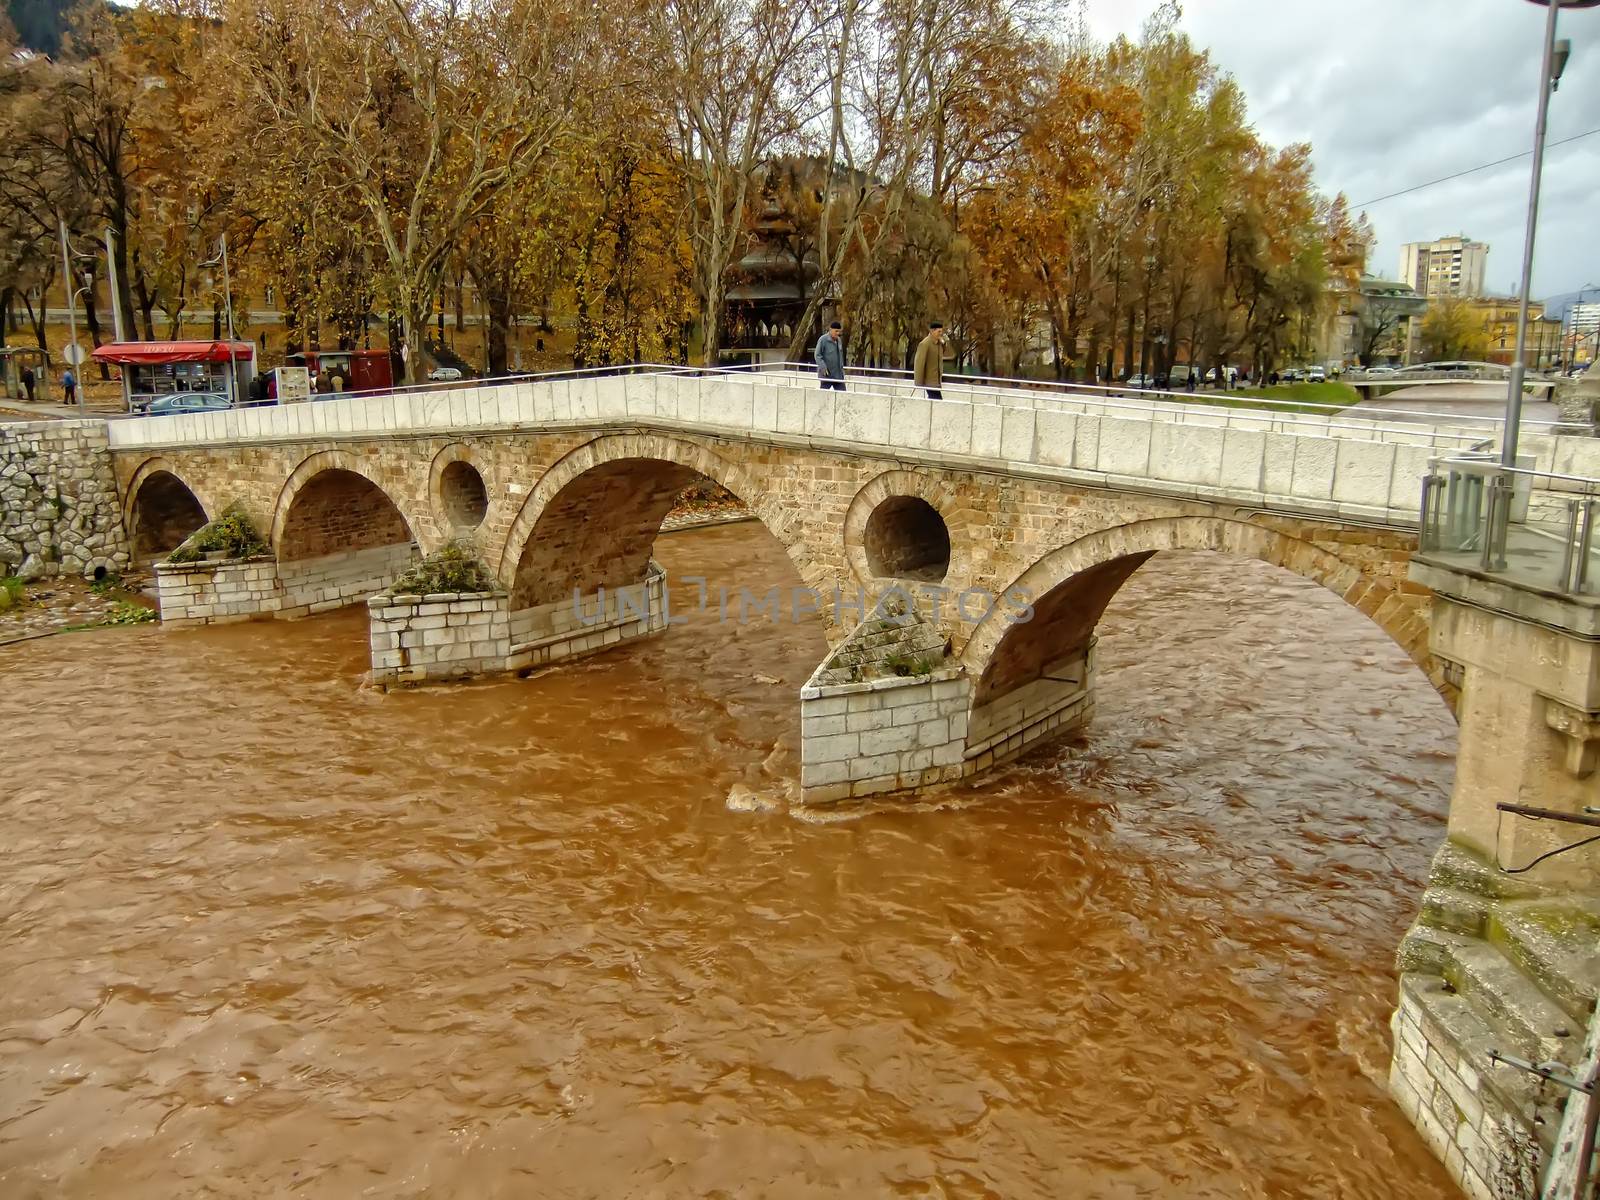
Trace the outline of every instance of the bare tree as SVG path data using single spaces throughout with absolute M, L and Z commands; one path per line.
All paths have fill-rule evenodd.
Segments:
M 758 169 L 786 141 L 797 141 L 818 88 L 818 75 L 808 67 L 820 51 L 825 15 L 810 0 L 669 0 L 650 7 L 648 44 L 654 56 L 656 86 L 676 125 L 677 149 L 689 191 L 688 218 L 695 289 L 700 302 L 704 361 L 714 365 L 721 355 L 727 276 L 744 244 Z
M 260 115 L 256 135 L 271 149 L 264 167 L 287 179 L 305 175 L 308 188 L 341 191 L 358 203 L 377 246 L 381 292 L 403 319 L 408 374 L 415 380 L 422 372 L 426 322 L 459 239 L 507 188 L 537 169 L 548 148 L 570 125 L 583 102 L 605 89 L 604 48 L 622 39 L 613 8 L 580 0 L 491 0 L 483 4 L 418 0 L 358 0 L 346 7 L 339 37 L 329 36 L 327 5 L 309 0 L 228 0 L 238 19 L 224 22 L 223 68 L 240 87 L 246 112 Z

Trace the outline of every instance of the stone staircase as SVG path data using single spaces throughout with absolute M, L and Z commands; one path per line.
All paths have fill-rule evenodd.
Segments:
M 1600 902 L 1560 897 L 1504 874 L 1448 842 L 1435 859 L 1421 914 L 1400 947 L 1401 997 L 1393 1023 L 1395 1052 L 1390 1084 L 1396 1098 L 1467 1195 L 1488 1200 L 1519 1200 L 1536 1196 L 1542 1166 L 1552 1152 L 1568 1091 L 1489 1058 L 1491 1049 L 1533 1062 L 1557 1061 L 1574 1068 L 1581 1057 L 1600 981 Z

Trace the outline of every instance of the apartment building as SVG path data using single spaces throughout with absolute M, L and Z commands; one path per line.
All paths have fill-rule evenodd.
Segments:
M 1431 242 L 1408 243 L 1401 247 L 1400 280 L 1426 298 L 1452 297 L 1473 298 L 1483 295 L 1488 245 L 1470 240 L 1463 235 L 1442 238 Z

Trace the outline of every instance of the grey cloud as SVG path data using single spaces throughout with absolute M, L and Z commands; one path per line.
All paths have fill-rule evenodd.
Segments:
M 1258 131 L 1271 142 L 1309 141 L 1313 145 L 1319 186 L 1362 202 L 1530 148 L 1544 9 L 1536 4 L 1504 0 L 1188 0 L 1182 25 L 1244 87 Z M 1367 212 L 1378 237 L 1371 268 L 1380 275 L 1395 273 L 1401 243 L 1461 232 L 1490 243 L 1489 286 L 1496 291 L 1513 291 L 1520 268 L 1529 158 L 1374 206 Z M 1593 217 L 1600 199 L 1600 136 L 1553 150 L 1548 158 L 1533 289 L 1536 296 L 1564 292 L 1600 279 L 1600 244 Z M 1563 13 L 1561 34 L 1574 42 L 1574 58 L 1552 107 L 1551 140 L 1600 126 L 1600 10 Z M 1102 36 L 1136 33 L 1155 0 L 1089 0 L 1091 25 Z

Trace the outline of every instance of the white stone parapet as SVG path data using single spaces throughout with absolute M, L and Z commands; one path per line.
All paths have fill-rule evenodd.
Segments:
M 941 400 L 929 400 L 897 381 L 851 379 L 849 392 L 821 391 L 805 374 L 663 371 L 537 379 L 451 389 L 352 396 L 297 404 L 112 421 L 108 433 L 112 450 L 147 449 L 311 439 L 330 441 L 532 428 L 658 428 L 878 454 L 933 464 L 979 466 L 1084 484 L 1413 526 L 1428 461 L 1492 443 L 1492 431 L 1464 425 L 1374 421 L 1351 414 L 1300 415 L 1126 397 L 948 384 Z M 1591 439 L 1529 435 L 1524 446 L 1543 470 L 1600 476 L 1600 445 Z

